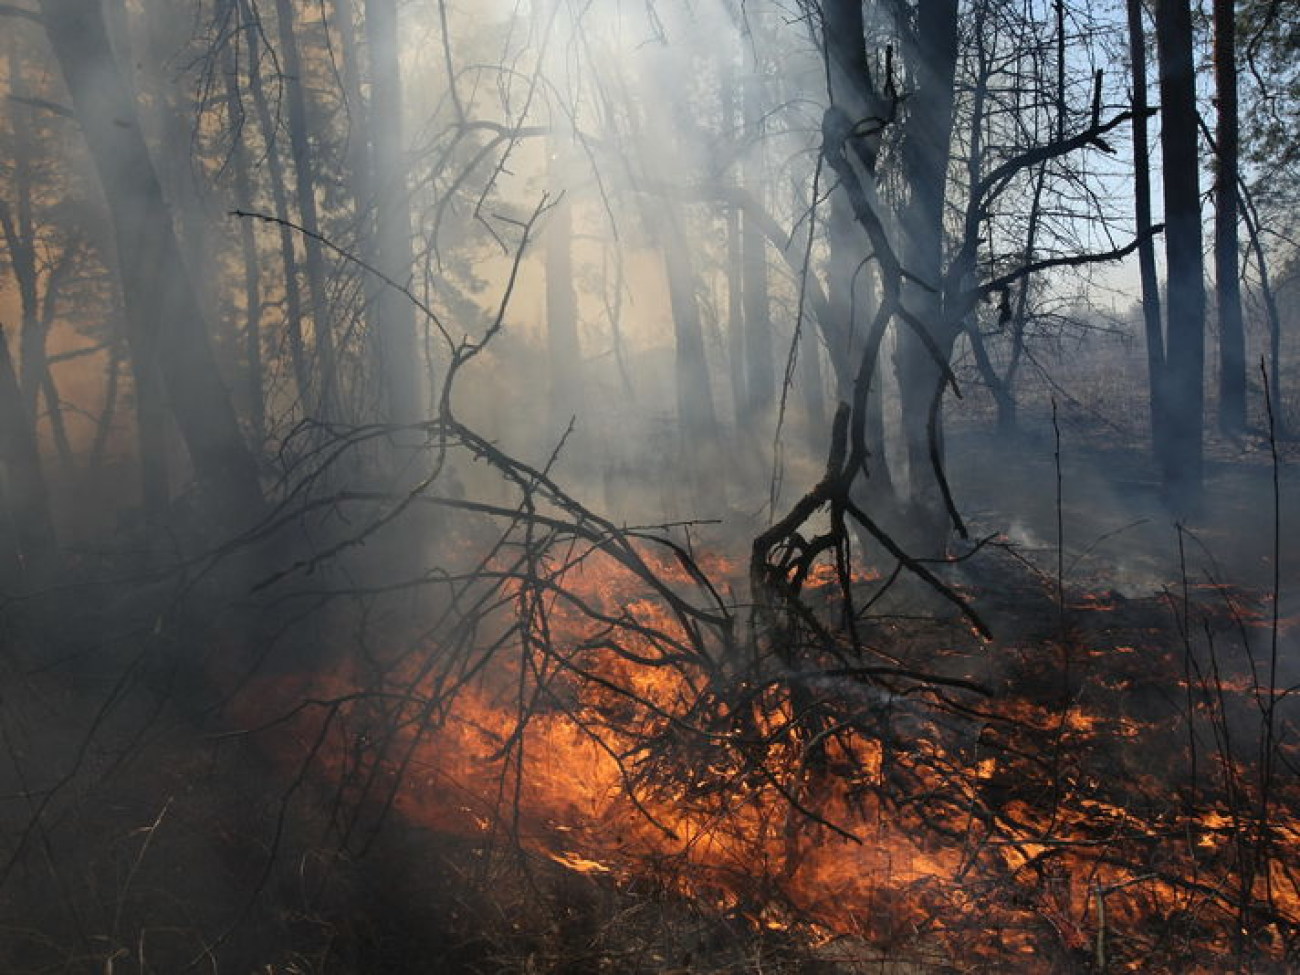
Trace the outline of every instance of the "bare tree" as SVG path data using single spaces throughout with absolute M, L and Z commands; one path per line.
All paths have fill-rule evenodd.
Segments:
M 339 418 L 337 358 L 326 280 L 327 272 L 317 200 L 316 160 L 310 144 L 306 84 L 298 34 L 298 19 L 293 0 L 275 0 L 278 53 L 283 62 L 282 89 L 287 105 L 287 127 L 294 178 L 293 185 L 301 228 L 310 317 L 317 356 L 317 386 L 315 398 L 307 407 L 317 417 L 326 420 Z
M 1132 76 L 1134 195 L 1136 228 L 1139 238 L 1140 297 L 1148 364 L 1148 396 L 1152 444 L 1159 445 L 1165 441 L 1164 424 L 1165 343 L 1155 259 L 1155 244 L 1150 232 L 1152 227 L 1152 199 L 1148 123 L 1147 74 L 1147 37 L 1143 22 L 1143 9 L 1140 0 L 1127 0 L 1127 24 Z
M 1168 302 L 1164 431 L 1163 442 L 1156 446 L 1169 502 L 1178 510 L 1193 510 L 1199 505 L 1203 482 L 1204 336 L 1205 306 L 1199 184 L 1199 150 L 1190 0 L 1159 0 L 1156 5 L 1156 27 L 1162 111 L 1161 144 L 1162 148 Z
M 1215 158 L 1215 280 L 1219 333 L 1219 424 L 1224 433 L 1241 433 L 1246 424 L 1246 362 L 1240 279 L 1241 260 L 1238 229 L 1239 135 L 1236 30 L 1237 9 L 1234 0 L 1215 0 L 1213 12 L 1214 28 L 1214 68 L 1217 115 Z
M 402 121 L 404 108 L 400 63 L 398 6 L 396 0 L 365 0 L 365 21 L 370 50 L 371 100 L 367 115 L 375 205 L 376 268 L 387 278 L 405 286 L 412 278 L 414 263 L 408 182 Z M 378 291 L 375 326 L 381 351 L 380 365 L 387 392 L 387 419 L 394 424 L 417 423 L 425 414 L 421 363 L 423 359 L 417 343 L 415 313 L 409 301 L 397 290 L 388 286 Z

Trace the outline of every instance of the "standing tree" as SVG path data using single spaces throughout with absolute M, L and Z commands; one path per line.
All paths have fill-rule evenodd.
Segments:
M 1127 0 L 1127 23 L 1132 77 L 1134 196 L 1136 229 L 1139 237 L 1138 251 L 1142 312 L 1148 364 L 1148 397 L 1152 443 L 1160 449 L 1165 440 L 1164 421 L 1165 346 L 1152 226 L 1152 193 L 1151 189 L 1148 120 L 1146 41 L 1141 0 Z
M 1163 436 L 1156 446 L 1168 503 L 1177 511 L 1194 511 L 1199 505 L 1203 482 L 1204 338 L 1205 304 L 1199 183 L 1198 122 L 1190 0 L 1158 0 L 1155 10 L 1162 111 L 1161 139 L 1166 233 L 1167 292 L 1166 369 Z
M 412 230 L 402 122 L 403 101 L 399 51 L 399 20 L 396 0 L 365 0 L 365 18 L 370 50 L 371 100 L 367 117 L 371 149 L 371 183 L 375 193 L 374 231 L 377 269 L 393 282 L 406 287 L 413 274 Z M 410 425 L 422 419 L 425 412 L 414 306 L 394 287 L 383 287 L 378 290 L 375 324 L 380 351 L 379 364 L 387 386 L 386 419 L 393 423 Z
M 289 142 L 298 212 L 303 232 L 304 266 L 318 367 L 318 386 L 315 397 L 308 405 L 308 410 L 320 420 L 338 419 L 338 376 L 332 317 L 327 296 L 326 269 L 317 196 L 317 158 L 311 146 L 304 67 L 298 34 L 299 19 L 295 12 L 293 0 L 275 0 L 279 56 L 283 62 L 283 93 L 286 101 Z
M 899 334 L 898 369 L 902 429 L 907 461 L 911 520 L 919 524 L 923 548 L 935 549 L 948 528 L 935 456 L 937 430 L 929 420 L 945 388 L 949 357 L 963 321 L 944 300 L 945 200 L 953 130 L 954 80 L 958 57 L 958 5 L 956 0 L 918 0 L 910 22 L 901 23 L 902 52 L 912 80 L 903 126 L 900 165 L 906 176 L 909 199 L 901 215 L 903 265 L 908 276 L 902 292 L 913 319 Z
M 1239 131 L 1236 38 L 1236 5 L 1234 0 L 1214 0 L 1214 70 L 1217 108 L 1215 204 L 1215 279 L 1219 332 L 1219 424 L 1224 433 L 1235 434 L 1244 430 L 1246 421 L 1246 367 L 1240 281 L 1240 258 L 1238 234 Z

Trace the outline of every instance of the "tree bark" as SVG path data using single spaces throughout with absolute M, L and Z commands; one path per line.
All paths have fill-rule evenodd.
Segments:
M 273 207 L 277 223 L 284 292 L 284 325 L 287 333 L 292 367 L 300 404 L 304 412 L 310 412 L 313 385 L 306 352 L 303 330 L 304 315 L 301 291 L 299 266 L 290 219 L 287 182 L 276 127 L 261 71 L 261 28 L 249 0 L 240 0 L 241 16 L 246 25 L 249 89 L 255 113 L 265 144 L 265 157 Z
M 833 191 L 828 227 L 830 240 L 830 267 L 827 291 L 828 314 L 834 321 L 832 331 L 842 336 L 842 343 L 829 342 L 829 351 L 836 374 L 838 396 L 843 402 L 854 401 L 856 382 L 869 381 L 863 424 L 869 453 L 870 492 L 863 491 L 859 502 L 893 521 L 898 500 L 896 482 L 888 461 L 883 410 L 885 369 L 883 356 L 877 358 L 872 376 L 858 377 L 855 363 L 869 343 L 880 340 L 866 333 L 876 311 L 873 267 L 869 266 L 870 242 L 854 217 L 854 208 L 842 186 Z M 829 68 L 831 102 L 845 112 L 849 119 L 871 131 L 883 126 L 891 109 L 883 104 L 874 87 L 866 52 L 862 4 L 853 0 L 827 0 L 823 5 L 824 34 Z M 855 140 L 855 150 L 863 161 L 867 178 L 872 178 L 877 139 L 874 135 Z M 829 341 L 834 337 L 823 327 Z
M 704 335 L 695 289 L 695 278 L 688 250 L 687 238 L 680 224 L 681 214 L 675 205 L 664 201 L 656 232 L 663 248 L 674 327 L 678 417 L 688 442 L 703 447 L 716 444 L 718 430 L 704 341 Z
M 260 259 L 257 250 L 254 223 L 246 219 L 240 221 L 239 234 L 243 281 L 244 319 L 243 335 L 245 376 L 244 386 L 253 438 L 259 447 L 264 443 L 267 434 L 262 353 L 262 312 Z M 252 183 L 246 142 L 242 137 L 236 139 L 230 150 L 236 208 L 249 212 L 254 209 Z M 227 44 L 221 53 L 228 110 L 233 113 L 240 102 L 238 72 L 232 48 Z
M 375 193 L 375 243 L 379 270 L 392 281 L 405 285 L 411 280 L 413 264 L 412 229 L 402 127 L 403 100 L 399 50 L 399 29 L 396 0 L 365 0 L 365 23 L 370 48 L 371 98 L 367 120 L 371 138 L 372 182 Z M 387 421 L 404 425 L 418 423 L 425 415 L 421 363 L 414 307 L 406 296 L 384 284 L 378 292 L 376 321 L 384 383 L 387 393 Z
M 304 263 L 319 375 L 316 400 L 307 407 L 323 420 L 337 419 L 338 376 L 332 329 L 326 292 L 326 271 L 324 255 L 320 241 L 320 229 L 315 187 L 316 183 L 308 132 L 309 125 L 304 90 L 303 69 L 296 31 L 296 21 L 291 0 L 275 0 L 280 57 L 283 61 L 285 99 L 287 104 L 290 152 L 293 165 L 296 200 L 303 231 Z
M 909 100 L 901 158 L 911 195 L 903 216 L 903 266 L 914 278 L 903 286 L 903 300 L 915 317 L 916 326 L 903 329 L 899 337 L 897 361 L 903 439 L 905 444 L 915 543 L 924 554 L 935 554 L 943 549 L 947 517 L 932 459 L 932 438 L 941 437 L 941 426 L 931 430 L 930 417 L 935 398 L 940 392 L 947 362 L 937 360 L 950 354 L 961 320 L 950 321 L 939 294 L 943 276 L 944 203 L 950 152 L 958 24 L 956 0 L 919 0 L 915 33 L 909 39 L 908 59 L 917 77 L 916 88 Z M 918 332 L 918 327 L 929 331 L 930 344 Z
M 1136 233 L 1139 241 L 1138 250 L 1142 313 L 1148 360 L 1148 394 L 1151 440 L 1158 452 L 1165 440 L 1163 414 L 1164 409 L 1165 353 L 1161 304 L 1155 258 L 1155 242 L 1152 233 L 1152 203 L 1148 117 L 1146 38 L 1142 17 L 1142 0 L 1127 0 L 1128 33 L 1132 70 L 1134 193 Z
M 1199 155 L 1190 0 L 1156 0 L 1156 27 L 1162 110 L 1161 144 L 1164 163 L 1164 195 L 1168 306 L 1165 431 L 1163 449 L 1158 448 L 1167 501 L 1179 513 L 1194 513 L 1199 507 L 1203 483 L 1204 339 L 1205 304 L 1199 183 Z

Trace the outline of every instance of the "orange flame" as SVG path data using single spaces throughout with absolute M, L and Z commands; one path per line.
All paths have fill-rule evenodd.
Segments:
M 1187 742 L 1204 732 L 1185 711 L 1150 720 L 1125 712 L 1124 699 L 1160 657 L 1125 641 L 1074 664 L 1104 673 L 1088 696 L 1058 707 L 1011 695 L 961 717 L 867 685 L 796 687 L 724 658 L 742 644 L 703 646 L 691 623 L 627 565 L 595 551 L 557 568 L 545 581 L 508 578 L 501 601 L 545 632 L 545 652 L 527 652 L 536 629 L 451 693 L 439 645 L 403 657 L 378 678 L 354 664 L 323 675 L 270 682 L 243 698 L 252 715 L 285 708 L 298 699 L 321 702 L 298 713 L 296 761 L 312 760 L 326 777 L 357 794 L 382 782 L 400 816 L 435 829 L 505 836 L 576 872 L 624 881 L 651 877 L 663 888 L 769 926 L 803 925 L 812 937 L 850 934 L 876 944 L 939 942 L 950 958 L 1018 959 L 1017 970 L 1035 970 L 1084 956 L 1115 971 L 1193 969 L 1178 945 L 1193 943 L 1223 958 L 1242 947 L 1236 932 L 1248 917 L 1269 936 L 1256 938 L 1250 951 L 1278 963 L 1300 920 L 1300 824 L 1281 816 L 1300 806 L 1293 781 L 1270 783 L 1272 812 L 1263 824 L 1254 815 L 1260 792 L 1243 785 L 1249 773 L 1220 756 L 1219 776 L 1237 783 L 1226 802 L 1223 790 L 1158 765 L 1184 761 Z M 679 566 L 643 552 L 657 577 L 680 589 L 696 584 Z M 811 734 L 792 733 L 833 696 L 841 710 Z M 839 585 L 833 572 L 818 571 L 809 587 Z M 709 572 L 734 572 L 734 566 L 716 559 Z M 715 705 L 707 720 L 698 712 L 705 698 Z M 736 686 L 717 686 L 725 675 L 741 675 Z

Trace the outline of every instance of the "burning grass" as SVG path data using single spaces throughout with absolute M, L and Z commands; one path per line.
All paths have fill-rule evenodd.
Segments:
M 1247 593 L 1212 592 L 1135 600 L 1094 593 L 1073 598 L 1064 631 L 1051 615 L 1018 643 L 985 643 L 962 616 L 928 628 L 876 620 L 888 643 L 868 644 L 866 627 L 845 623 L 843 597 L 866 603 L 878 582 L 818 568 L 801 577 L 798 610 L 770 602 L 758 612 L 719 593 L 744 590 L 732 563 L 695 558 L 683 547 L 623 535 L 498 547 L 490 566 L 470 575 L 449 605 L 479 607 L 471 621 L 455 612 L 402 654 L 346 661 L 330 673 L 263 681 L 239 697 L 247 725 L 276 714 L 280 760 L 332 784 L 340 845 L 357 847 L 391 821 L 466 837 L 491 849 L 520 849 L 613 889 L 650 891 L 796 938 L 844 961 L 846 944 L 859 946 L 859 959 L 907 959 L 942 970 L 1224 971 L 1242 965 L 1285 971 L 1293 963 L 1300 910 L 1300 791 L 1292 774 L 1297 757 L 1287 694 L 1263 688 L 1248 649 L 1268 636 Z M 1041 585 L 1025 575 L 1025 605 L 1042 604 Z
M 1146 598 L 1065 590 L 991 542 L 959 566 L 923 566 L 893 548 L 851 503 L 852 465 L 833 457 L 822 483 L 754 543 L 747 560 L 699 552 L 694 525 L 648 532 L 615 525 L 577 503 L 548 478 L 461 430 L 459 445 L 495 468 L 516 494 L 495 504 L 440 492 L 436 477 L 389 511 L 455 513 L 440 524 L 444 546 L 413 581 L 365 589 L 329 570 L 282 597 L 284 606 L 306 605 L 323 638 L 292 659 L 258 667 L 230 652 L 209 655 L 209 683 L 224 691 L 220 730 L 202 736 L 225 763 L 263 762 L 246 808 L 215 816 L 190 798 L 204 774 L 198 745 L 128 729 L 108 768 L 148 768 L 118 784 L 155 797 L 113 841 L 130 856 L 110 864 L 123 879 L 97 909 L 68 909 L 91 934 L 74 960 L 13 970 L 69 970 L 86 959 L 167 971 L 155 918 L 186 914 L 169 868 L 197 861 L 188 843 L 230 875 L 219 912 L 182 932 L 166 957 L 237 971 L 767 972 L 1284 971 L 1295 967 L 1300 904 L 1300 793 L 1294 704 L 1273 647 L 1289 630 L 1259 593 L 1187 582 Z M 66 841 L 56 828 L 73 791 L 58 782 L 11 851 L 11 869 Z M 358 548 L 374 519 L 374 496 L 305 497 L 301 511 L 364 512 L 358 534 L 330 551 Z M 150 613 L 141 630 L 158 641 L 158 661 L 186 659 L 193 636 Z M 142 716 L 164 710 L 197 721 L 168 687 L 137 702 Z M 127 905 L 157 876 L 134 941 Z M 272 918 L 235 953 L 248 917 Z M 179 847 L 168 845 L 178 822 L 195 824 Z M 867 571 L 858 553 L 863 539 L 881 571 Z M 303 941 L 315 954 L 266 947 Z

